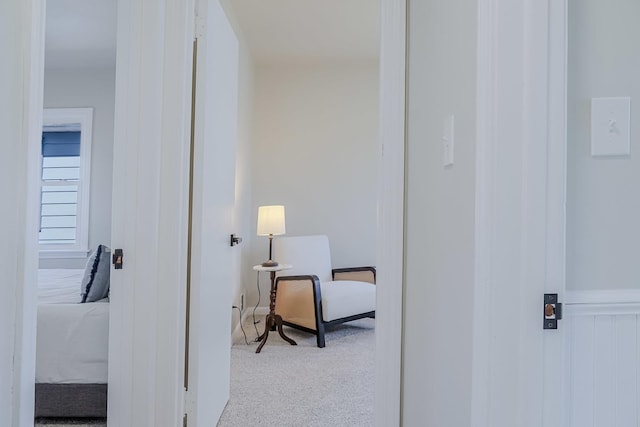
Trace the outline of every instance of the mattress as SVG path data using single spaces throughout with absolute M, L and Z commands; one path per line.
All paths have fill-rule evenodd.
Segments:
M 67 384 L 94 384 L 107 382 L 109 305 L 107 300 L 89 303 L 80 304 L 80 285 L 84 270 L 50 269 L 39 269 L 37 337 L 36 358 L 36 383 Z

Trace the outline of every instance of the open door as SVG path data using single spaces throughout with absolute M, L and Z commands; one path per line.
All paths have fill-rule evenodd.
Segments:
M 239 43 L 218 0 L 203 0 L 198 3 L 194 63 L 195 75 L 193 123 L 192 172 L 192 209 L 190 257 L 190 282 L 188 294 L 189 318 L 187 330 L 186 385 L 187 392 L 186 421 L 191 426 L 209 424 L 218 420 L 229 398 L 230 378 L 230 344 L 232 292 L 231 282 L 232 264 L 230 238 L 232 232 L 235 197 L 235 159 L 237 132 Z

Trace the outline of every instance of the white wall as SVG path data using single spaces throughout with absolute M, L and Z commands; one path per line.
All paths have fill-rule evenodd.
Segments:
M 244 309 L 248 308 L 245 289 L 252 279 L 251 261 L 249 255 L 251 246 L 255 233 L 255 223 L 252 227 L 252 204 L 251 200 L 252 192 L 252 143 L 254 83 L 255 66 L 248 47 L 233 12 L 232 6 L 229 1 L 220 1 L 239 42 L 238 130 L 237 134 L 236 153 L 235 207 L 233 217 L 234 233 L 243 239 L 241 244 L 233 252 L 233 282 L 232 287 L 233 303 L 236 307 L 241 307 L 241 295 L 245 294 Z M 232 329 L 236 328 L 240 318 L 238 311 L 234 309 L 233 316 Z
M 637 104 L 640 99 L 640 28 L 637 24 L 640 13 L 640 3 L 632 0 L 619 0 L 603 2 L 595 0 L 569 0 L 568 117 L 568 189 L 567 212 L 567 288 L 572 289 L 640 288 L 640 264 L 636 261 L 640 249 L 640 196 L 637 189 L 640 182 L 640 109 Z M 590 152 L 590 98 L 631 96 L 631 155 L 627 157 L 591 157 Z
M 252 142 L 252 186 L 251 233 L 255 234 L 258 205 L 285 204 L 287 235 L 325 234 L 329 237 L 334 268 L 341 267 L 375 265 L 376 205 L 377 201 L 378 61 L 347 63 L 276 64 L 260 65 L 256 68 L 254 122 Z M 255 236 L 252 241 L 249 267 L 268 259 L 268 239 Z M 246 286 L 255 304 L 255 276 L 251 274 Z M 263 291 L 262 306 L 268 301 Z
M 241 42 L 240 47 L 238 106 L 238 136 L 236 158 L 236 201 L 234 217 L 234 232 L 243 239 L 242 243 L 238 246 L 238 250 L 234 252 L 234 270 L 233 297 L 234 305 L 241 307 L 240 295 L 245 293 L 245 285 L 249 279 L 248 275 L 251 270 L 249 265 L 245 261 L 249 252 L 255 231 L 251 225 L 251 197 L 252 193 L 251 182 L 252 169 L 251 134 L 253 108 L 253 74 L 254 70 L 252 60 L 245 45 Z M 234 327 L 238 321 L 237 310 L 234 310 Z M 245 310 L 248 302 L 244 300 Z
M 469 426 L 471 421 L 471 388 L 474 269 L 475 161 L 476 21 L 476 2 L 472 0 L 440 1 L 421 1 L 409 1 L 408 126 L 406 195 L 404 343 L 403 352 L 403 426 Z M 451 114 L 455 114 L 455 164 L 447 169 L 442 166 L 443 152 L 441 139 L 444 119 Z
M 115 91 L 115 69 L 45 69 L 44 102 L 45 108 L 94 107 L 91 173 L 89 233 L 89 250 L 100 244 L 110 245 L 111 229 L 111 207 L 113 156 L 113 134 Z M 62 267 L 73 268 L 84 268 L 86 259 L 44 259 L 39 262 L 42 268 Z

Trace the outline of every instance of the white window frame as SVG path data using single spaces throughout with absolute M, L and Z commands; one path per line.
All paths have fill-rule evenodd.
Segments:
M 88 251 L 89 217 L 91 161 L 93 107 L 85 108 L 44 108 L 43 113 L 43 127 L 50 125 L 80 124 L 80 184 L 78 188 L 77 205 L 78 205 L 76 229 L 76 243 L 55 245 L 55 249 L 46 244 L 39 244 L 39 250 L 40 258 L 86 258 Z

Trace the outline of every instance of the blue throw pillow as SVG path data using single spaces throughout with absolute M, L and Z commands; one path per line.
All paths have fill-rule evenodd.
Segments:
M 106 298 L 109 294 L 110 270 L 110 249 L 104 245 L 99 245 L 95 251 L 90 256 L 86 265 L 81 285 L 82 298 L 81 303 L 94 302 Z

